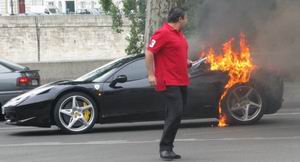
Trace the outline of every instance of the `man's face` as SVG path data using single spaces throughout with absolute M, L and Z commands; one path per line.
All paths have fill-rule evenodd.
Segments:
M 187 25 L 188 21 L 188 20 L 187 16 L 182 17 L 184 18 L 179 18 L 180 29 L 181 28 L 182 29 Z

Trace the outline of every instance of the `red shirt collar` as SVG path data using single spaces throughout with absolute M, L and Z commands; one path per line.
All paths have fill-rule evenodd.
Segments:
M 167 23 L 164 23 L 164 27 L 169 30 L 171 31 L 180 32 L 182 31 L 179 31 L 174 28 Z

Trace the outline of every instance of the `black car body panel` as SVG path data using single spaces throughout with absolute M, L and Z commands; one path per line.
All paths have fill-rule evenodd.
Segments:
M 30 97 L 24 101 L 14 106 L 5 105 L 3 110 L 9 123 L 18 125 L 45 126 L 55 125 L 53 118 L 53 109 L 58 99 L 65 94 L 72 92 L 82 92 L 92 97 L 96 103 L 99 112 L 98 123 L 130 122 L 145 121 L 162 120 L 164 113 L 164 105 L 161 97 L 148 82 L 144 59 L 144 55 L 135 55 L 126 57 L 97 69 L 73 81 L 62 81 L 51 83 L 41 87 L 51 87 L 50 89 Z M 203 118 L 212 118 L 217 117 L 217 108 L 219 99 L 223 91 L 223 88 L 228 79 L 227 74 L 219 71 L 209 71 L 206 64 L 204 63 L 198 67 L 190 70 L 190 75 L 191 83 L 188 89 L 189 93 L 188 101 L 188 105 L 184 112 L 184 119 Z M 251 82 L 258 85 L 263 89 L 265 94 L 268 98 L 269 107 L 265 113 L 275 113 L 281 106 L 282 101 L 283 85 L 282 79 L 273 73 L 257 70 L 251 78 Z M 125 74 L 128 78 L 127 82 L 114 85 L 111 84 L 114 79 Z
M 266 99 L 267 105 L 267 109 L 265 113 L 266 114 L 272 114 L 277 112 L 281 107 L 283 102 L 284 84 L 284 82 L 282 76 L 281 78 L 279 73 L 271 70 L 260 69 L 255 71 L 252 75 L 252 82 L 261 88 L 263 92 L 263 94 Z

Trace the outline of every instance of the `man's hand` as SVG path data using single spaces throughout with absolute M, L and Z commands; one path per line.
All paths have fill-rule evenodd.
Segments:
M 148 78 L 148 80 L 151 86 L 156 86 L 157 85 L 156 78 L 154 75 L 149 75 Z
M 188 59 L 187 61 L 188 67 L 189 68 L 193 67 L 192 66 L 195 62 L 196 61 L 192 61 Z

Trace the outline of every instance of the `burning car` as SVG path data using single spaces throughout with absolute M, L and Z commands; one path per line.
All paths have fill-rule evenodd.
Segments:
M 56 125 L 65 131 L 73 133 L 82 133 L 91 130 L 95 123 L 99 123 L 103 124 L 107 123 L 130 122 L 162 120 L 164 113 L 164 105 L 159 95 L 148 82 L 146 69 L 144 55 L 132 55 L 111 62 L 92 71 L 74 80 L 64 81 L 60 81 L 44 85 L 17 97 L 11 100 L 3 106 L 2 111 L 5 115 L 8 124 L 31 126 L 49 127 L 53 125 Z M 184 119 L 209 118 L 220 118 L 219 126 L 224 126 L 228 124 L 253 124 L 260 120 L 264 114 L 276 113 L 280 108 L 282 103 L 283 89 L 283 82 L 280 76 L 273 72 L 268 70 L 253 67 L 248 56 L 237 57 L 235 61 L 239 60 L 243 63 L 250 63 L 244 66 L 236 66 L 243 69 L 242 75 L 234 76 L 237 74 L 231 68 L 216 66 L 218 64 L 223 64 L 228 55 L 212 56 L 213 53 L 211 49 L 206 58 L 199 59 L 190 70 L 191 85 L 189 87 L 189 92 L 188 105 L 184 112 Z M 231 50 L 229 58 L 235 57 Z

